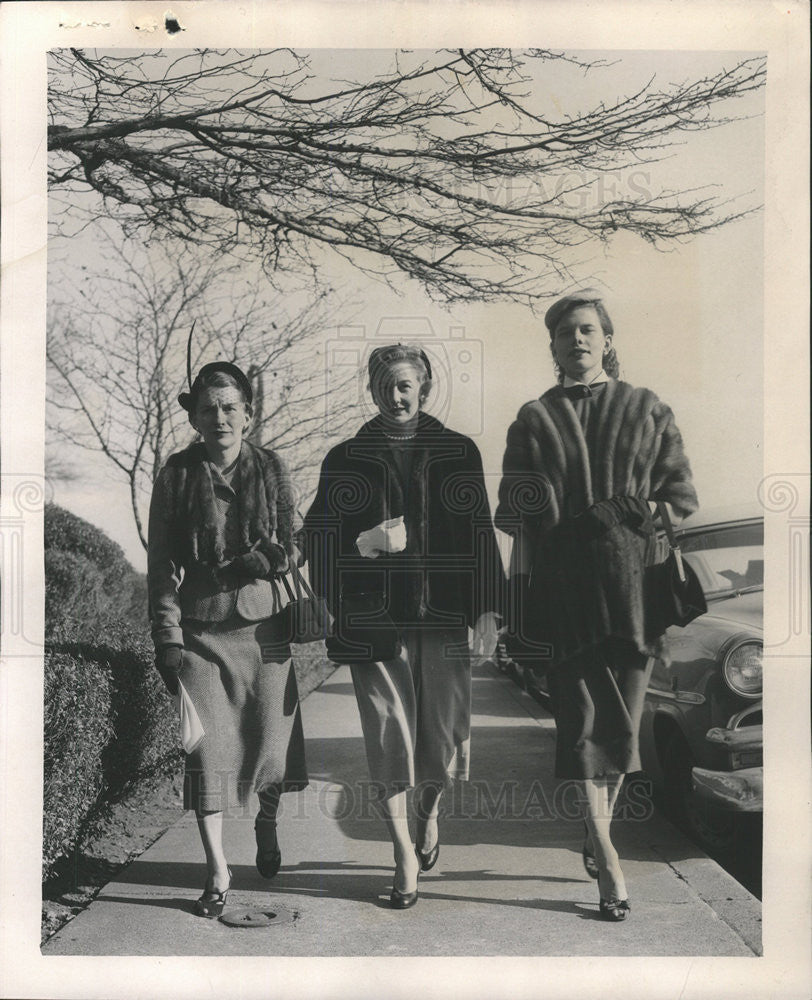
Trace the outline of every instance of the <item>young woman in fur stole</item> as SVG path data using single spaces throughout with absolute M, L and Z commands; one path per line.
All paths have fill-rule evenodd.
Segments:
M 624 774 L 640 770 L 638 739 L 643 703 L 654 658 L 663 655 L 662 637 L 647 627 L 644 588 L 645 569 L 662 558 L 649 501 L 667 501 L 677 521 L 698 508 L 690 468 L 672 412 L 653 392 L 619 381 L 612 325 L 598 292 L 587 288 L 558 300 L 544 316 L 560 384 L 523 406 L 508 432 L 495 525 L 514 537 L 510 575 L 517 612 L 515 624 L 518 647 L 527 650 L 551 643 L 553 657 L 548 662 L 557 728 L 556 777 L 577 780 L 584 811 L 587 838 L 583 848 L 584 866 L 599 883 L 601 915 L 608 920 L 623 921 L 630 909 L 619 858 L 610 838 L 610 823 Z
M 243 440 L 252 418 L 251 384 L 239 368 L 223 361 L 204 365 L 188 392 L 178 398 L 202 440 L 171 456 L 156 479 L 150 508 L 148 562 L 150 613 L 157 667 L 170 693 L 177 693 L 179 679 L 198 713 L 205 735 L 186 758 L 183 807 L 195 810 L 206 858 L 208 876 L 203 894 L 195 905 L 195 914 L 212 919 L 222 914 L 231 880 L 222 841 L 223 814 L 234 807 L 244 811 L 251 790 L 259 794 L 260 811 L 255 823 L 258 870 L 267 879 L 277 874 L 281 861 L 276 832 L 277 805 L 282 792 L 302 789 L 308 784 L 298 692 L 287 637 L 273 635 L 273 617 L 288 601 L 274 579 L 300 556 L 293 542 L 295 508 L 288 473 L 278 455 Z M 256 629 L 266 619 L 260 642 Z
M 397 345 L 374 349 L 368 362 L 369 388 L 379 413 L 352 438 L 330 450 L 322 465 L 317 494 L 304 522 L 313 587 L 326 598 L 335 616 L 352 595 L 378 595 L 397 630 L 400 650 L 392 659 L 350 664 L 371 776 L 379 792 L 381 809 L 393 843 L 396 868 L 390 903 L 403 910 L 417 902 L 417 874 L 434 867 L 439 851 L 438 809 L 442 792 L 449 778 L 468 779 L 471 681 L 467 627 L 474 627 L 491 651 L 495 643 L 495 618 L 505 581 L 491 520 L 479 451 L 471 439 L 448 429 L 421 409 L 432 387 L 429 358 L 419 348 Z M 416 846 L 410 836 L 406 796 L 415 786 Z

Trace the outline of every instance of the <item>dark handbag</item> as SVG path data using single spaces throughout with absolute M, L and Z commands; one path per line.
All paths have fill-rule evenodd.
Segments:
M 384 607 L 384 596 L 379 593 L 349 593 L 341 596 L 332 634 L 326 638 L 326 648 L 328 659 L 339 664 L 357 664 L 394 659 L 399 654 L 401 646 L 397 628 Z
M 291 565 L 289 571 L 280 578 L 291 602 L 280 611 L 279 624 L 282 634 L 287 637 L 287 641 L 294 644 L 305 644 L 325 639 L 330 631 L 331 619 L 325 600 L 316 596 L 314 592 L 303 576 L 298 566 Z
M 646 568 L 645 598 L 646 602 L 646 632 L 651 638 L 661 635 L 672 625 L 684 627 L 707 611 L 707 604 L 700 582 L 693 568 L 683 560 L 681 550 L 675 536 L 667 507 L 661 500 L 657 505 L 670 547 L 669 555 L 664 562 Z

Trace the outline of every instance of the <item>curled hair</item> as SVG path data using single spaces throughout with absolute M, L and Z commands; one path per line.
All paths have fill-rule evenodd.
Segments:
M 574 301 L 558 318 L 556 326 L 575 309 L 586 306 L 594 308 L 599 318 L 604 336 L 614 337 L 614 328 L 610 317 L 601 299 L 597 298 L 591 301 Z M 616 351 L 613 345 L 603 354 L 602 367 L 608 376 L 615 379 L 619 379 L 619 364 Z M 554 329 L 550 334 L 550 348 L 553 359 L 553 366 L 557 381 L 562 384 L 565 373 L 558 363 L 554 352 Z
M 395 365 L 402 363 L 408 363 L 417 373 L 420 383 L 420 401 L 427 399 L 433 386 L 433 381 L 429 364 L 424 351 L 417 345 L 396 344 L 386 347 L 376 348 L 370 355 L 368 363 L 368 373 L 369 377 L 368 388 L 372 393 L 374 384 L 380 381 L 383 375 Z

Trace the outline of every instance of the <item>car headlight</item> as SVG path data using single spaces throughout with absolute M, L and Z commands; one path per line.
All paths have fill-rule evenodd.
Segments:
M 763 646 L 761 642 L 756 640 L 746 640 L 737 644 L 726 654 L 723 664 L 723 675 L 726 683 L 733 692 L 741 697 L 755 699 L 761 697 L 763 684 Z

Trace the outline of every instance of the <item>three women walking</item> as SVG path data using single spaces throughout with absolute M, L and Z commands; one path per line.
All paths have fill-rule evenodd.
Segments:
M 325 598 L 336 621 L 327 649 L 332 660 L 350 665 L 369 769 L 393 848 L 394 874 L 390 906 L 403 910 L 418 902 L 418 874 L 435 866 L 440 849 L 439 808 L 443 792 L 454 779 L 468 779 L 471 754 L 471 673 L 468 630 L 487 637 L 486 656 L 496 641 L 497 616 L 505 612 L 504 578 L 477 445 L 424 411 L 434 383 L 431 364 L 423 349 L 399 344 L 376 348 L 368 358 L 368 389 L 378 412 L 351 438 L 332 448 L 323 461 L 316 493 L 301 530 L 313 589 Z M 659 547 L 649 502 L 666 501 L 677 518 L 697 509 L 689 466 L 671 410 L 650 391 L 620 382 L 612 325 L 599 294 L 587 288 L 557 301 L 544 317 L 559 384 L 523 407 L 508 432 L 495 524 L 513 539 L 510 567 L 513 642 L 533 663 L 547 646 L 556 725 L 556 777 L 577 781 L 587 831 L 582 853 L 587 872 L 598 881 L 601 916 L 622 921 L 631 909 L 623 874 L 609 826 L 625 774 L 640 769 L 638 741 L 642 707 L 654 657 L 665 656 L 662 637 L 646 618 L 645 571 L 658 560 Z M 196 912 L 209 917 L 221 913 L 231 878 L 221 845 L 222 811 L 258 791 L 257 866 L 270 877 L 280 865 L 275 813 L 281 793 L 307 785 L 301 721 L 287 638 L 259 644 L 256 622 L 276 616 L 283 601 L 273 579 L 298 558 L 291 486 L 278 455 L 242 440 L 251 418 L 251 387 L 233 364 L 206 365 L 182 401 L 203 441 L 172 457 L 157 479 L 151 508 L 149 567 L 151 612 L 158 667 L 171 690 L 179 677 L 200 712 L 206 736 L 187 758 L 184 804 L 197 812 L 209 876 Z M 409 800 L 414 806 L 414 837 L 410 829 Z

